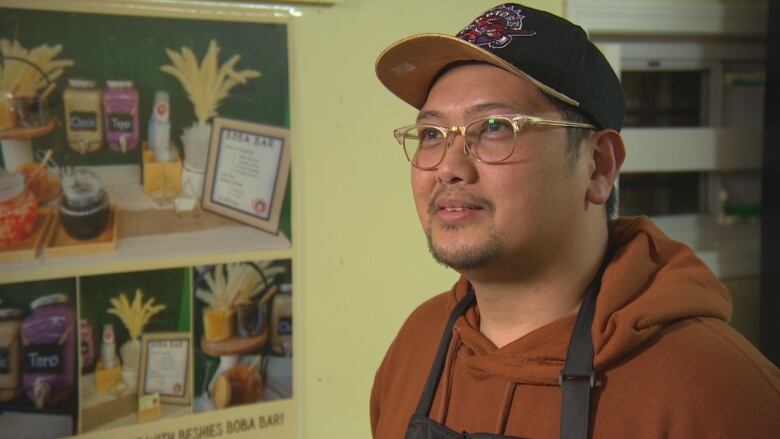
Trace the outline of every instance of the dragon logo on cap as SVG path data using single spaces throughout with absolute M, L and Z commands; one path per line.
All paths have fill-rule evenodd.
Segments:
M 470 24 L 455 36 L 477 46 L 487 46 L 493 49 L 497 49 L 505 47 L 511 42 L 513 37 L 518 36 L 533 36 L 537 32 L 522 30 L 522 22 L 525 16 L 521 14 L 521 10 L 516 5 L 508 4 L 504 4 L 491 9 L 476 19 Z

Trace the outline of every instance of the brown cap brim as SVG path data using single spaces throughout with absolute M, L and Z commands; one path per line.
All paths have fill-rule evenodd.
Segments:
M 419 34 L 400 40 L 383 51 L 378 58 L 375 65 L 376 73 L 381 82 L 394 94 L 417 109 L 421 108 L 425 102 L 433 79 L 443 68 L 452 63 L 460 61 L 471 61 L 484 62 L 518 75 L 530 81 L 546 93 L 572 105 L 579 106 L 579 102 L 542 83 L 516 67 L 493 54 L 459 38 L 443 34 Z

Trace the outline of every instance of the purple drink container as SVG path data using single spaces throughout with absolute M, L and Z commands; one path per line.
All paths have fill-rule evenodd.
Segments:
M 137 147 L 140 139 L 138 110 L 139 104 L 139 93 L 133 86 L 133 81 L 106 81 L 107 87 L 103 93 L 104 120 L 106 140 L 110 149 L 124 153 Z
M 76 344 L 77 322 L 75 313 L 67 304 L 67 296 L 63 294 L 52 294 L 35 299 L 31 304 L 32 313 L 22 322 L 23 380 L 24 389 L 28 398 L 36 403 L 36 408 L 40 409 L 47 405 L 55 404 L 69 398 L 74 388 L 74 382 L 76 359 Z

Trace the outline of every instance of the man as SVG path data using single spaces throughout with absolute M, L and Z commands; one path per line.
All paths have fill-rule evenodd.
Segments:
M 615 73 L 581 28 L 551 14 L 515 4 L 504 4 L 485 12 L 455 37 L 432 34 L 413 36 L 392 45 L 380 55 L 375 70 L 386 88 L 419 110 L 416 124 L 394 131 L 411 165 L 411 183 L 417 212 L 434 258 L 463 275 L 450 292 L 434 297 L 416 309 L 401 328 L 376 375 L 371 400 L 372 432 L 376 438 L 551 437 L 647 438 L 668 437 L 780 437 L 780 371 L 726 323 L 732 308 L 728 292 L 689 248 L 666 237 L 645 217 L 610 220 L 611 193 L 626 152 L 620 135 L 625 109 L 623 92 Z

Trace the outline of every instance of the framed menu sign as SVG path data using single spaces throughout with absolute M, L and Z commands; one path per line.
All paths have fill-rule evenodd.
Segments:
M 140 396 L 151 394 L 159 394 L 161 402 L 179 404 L 189 404 L 192 396 L 192 368 L 190 360 L 191 354 L 191 339 L 189 333 L 160 333 L 146 334 L 142 335 L 141 358 L 141 364 L 139 378 Z
M 212 123 L 212 129 L 202 202 L 203 208 L 274 234 L 278 233 L 280 217 L 290 169 L 290 153 L 289 130 L 277 127 L 223 118 L 215 118 Z

